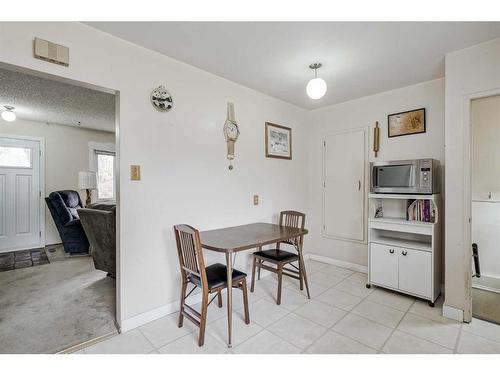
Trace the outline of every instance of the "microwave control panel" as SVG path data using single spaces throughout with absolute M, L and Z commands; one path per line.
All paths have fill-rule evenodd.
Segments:
M 419 165 L 420 171 L 420 188 L 422 189 L 431 188 L 432 186 L 432 161 L 430 160 L 421 160 Z

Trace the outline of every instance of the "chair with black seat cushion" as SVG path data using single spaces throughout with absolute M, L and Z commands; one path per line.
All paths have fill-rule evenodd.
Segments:
M 62 241 L 63 246 L 65 251 L 71 254 L 82 253 L 88 253 L 89 249 L 89 243 L 83 228 L 78 214 L 77 209 L 82 208 L 83 204 L 77 191 L 71 190 L 63 190 L 50 193 L 45 200 L 53 219 Z
M 218 296 L 218 306 L 222 308 L 222 298 L 221 291 L 228 287 L 227 282 L 227 269 L 225 265 L 218 263 L 205 267 L 203 253 L 198 230 L 188 225 L 175 225 L 174 229 L 176 240 L 181 273 L 181 298 L 178 324 L 179 328 L 183 326 L 183 317 L 187 318 L 199 327 L 198 345 L 203 347 L 205 332 L 208 307 L 213 300 Z M 245 320 L 246 325 L 250 323 L 249 315 L 246 276 L 246 273 L 233 269 L 232 279 L 233 283 L 232 287 L 241 289 L 243 293 Z M 201 313 L 197 311 L 186 303 L 186 299 L 198 286 L 202 291 Z M 187 293 L 187 288 L 189 283 L 193 284 L 193 288 Z M 209 302 L 208 298 L 211 293 L 216 293 Z
M 260 281 L 260 272 L 261 268 L 265 269 L 278 275 L 277 305 L 281 305 L 282 283 L 283 275 L 299 280 L 300 287 L 302 291 L 305 283 L 308 298 L 310 299 L 310 294 L 307 279 L 306 271 L 302 253 L 303 236 L 297 237 L 282 241 L 277 243 L 275 249 L 263 250 L 261 249 L 253 254 L 252 277 L 250 292 L 253 292 L 255 285 L 255 275 L 256 267 L 258 270 L 258 278 Z M 304 229 L 305 221 L 305 214 L 295 211 L 282 211 L 280 214 L 280 226 L 290 227 Z M 294 247 L 295 252 L 286 251 L 281 249 L 281 244 L 287 244 Z M 266 265 L 265 263 L 270 263 L 275 266 Z M 285 268 L 289 265 L 294 268 Z M 296 261 L 297 265 L 294 264 Z

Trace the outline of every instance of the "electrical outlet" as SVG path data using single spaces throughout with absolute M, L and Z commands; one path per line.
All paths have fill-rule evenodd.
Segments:
M 253 204 L 255 205 L 259 205 L 259 195 L 254 195 L 253 198 Z
M 130 177 L 132 181 L 138 181 L 141 179 L 140 172 L 140 166 L 138 165 L 131 165 L 130 168 Z

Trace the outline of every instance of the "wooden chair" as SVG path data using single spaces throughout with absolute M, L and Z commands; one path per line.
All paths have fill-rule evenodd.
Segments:
M 278 242 L 275 249 L 265 250 L 261 249 L 253 254 L 252 278 L 250 291 L 253 292 L 255 283 L 255 270 L 258 269 L 258 278 L 260 281 L 260 268 L 265 269 L 278 275 L 277 305 L 281 305 L 282 279 L 283 275 L 299 280 L 300 284 L 300 290 L 302 290 L 305 283 L 308 298 L 310 299 L 310 295 L 305 266 L 302 253 L 303 236 L 299 236 L 282 242 Z M 305 224 L 305 214 L 295 211 L 282 211 L 280 214 L 280 226 L 299 228 L 303 229 Z M 295 248 L 296 253 L 285 251 L 280 249 L 281 243 L 291 245 Z M 274 267 L 264 264 L 269 263 L 276 265 Z M 293 269 L 284 267 L 289 264 Z M 297 262 L 297 267 L 294 263 Z
M 218 296 L 218 306 L 222 308 L 222 298 L 221 291 L 227 288 L 227 270 L 225 265 L 218 263 L 205 267 L 203 253 L 198 230 L 188 225 L 175 225 L 174 229 L 176 240 L 182 280 L 181 293 L 181 300 L 178 324 L 179 328 L 183 326 L 183 317 L 187 318 L 199 327 L 198 345 L 203 347 L 204 341 L 208 306 Z M 250 324 L 249 315 L 246 274 L 235 269 L 233 271 L 233 286 L 242 290 L 244 302 L 245 323 Z M 202 295 L 201 312 L 197 311 L 185 303 L 187 297 L 198 287 L 202 289 Z M 189 283 L 194 285 L 192 289 L 186 295 L 187 287 Z M 210 301 L 208 301 L 209 294 L 216 293 Z

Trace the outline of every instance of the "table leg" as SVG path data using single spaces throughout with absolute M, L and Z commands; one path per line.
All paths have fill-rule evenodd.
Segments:
M 232 252 L 228 252 L 226 255 L 227 279 L 227 308 L 228 314 L 227 318 L 228 322 L 228 348 L 232 348 L 232 274 L 233 270 L 232 265 L 233 267 L 232 260 Z

